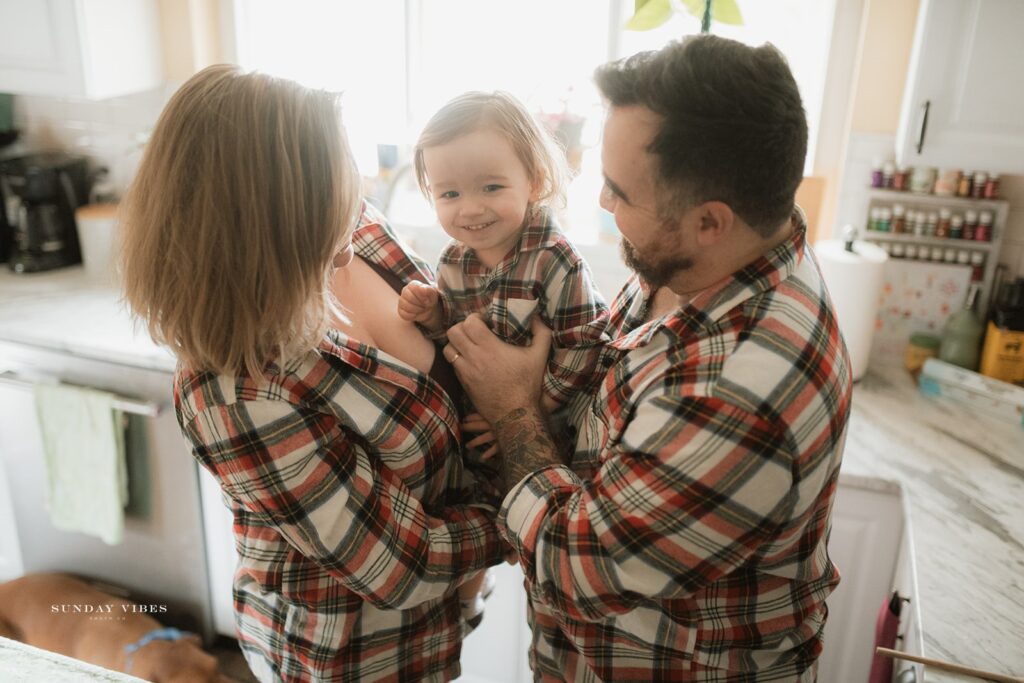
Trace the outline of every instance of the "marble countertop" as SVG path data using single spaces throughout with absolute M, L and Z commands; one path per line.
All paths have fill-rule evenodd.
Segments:
M 144 328 L 133 321 L 114 286 L 89 279 L 81 266 L 37 274 L 15 274 L 0 265 L 0 340 L 65 352 L 73 355 L 131 366 L 170 372 L 175 368 L 175 359 L 169 351 L 153 343 Z
M 144 683 L 142 679 L 107 669 L 5 638 L 0 636 L 0 679 L 8 683 L 37 683 L 42 680 L 51 683 Z
M 908 501 L 915 553 L 925 655 L 1007 674 L 1024 676 L 1024 427 L 971 413 L 955 402 L 921 395 L 905 371 L 875 369 L 856 385 L 842 472 L 848 478 L 882 479 L 900 484 Z M 80 267 L 33 275 L 17 275 L 0 270 L 0 341 L 16 342 L 127 365 L 171 372 L 174 367 L 174 356 L 151 341 L 143 328 L 134 324 L 114 287 L 90 281 Z M 930 683 L 966 680 L 926 668 L 926 680 Z
M 925 656 L 1008 675 L 1024 676 L 1024 427 L 970 412 L 954 401 L 922 395 L 903 369 L 873 369 L 854 388 L 853 409 L 841 473 L 899 482 L 907 498 L 917 575 Z M 927 667 L 924 676 L 929 683 L 971 680 Z

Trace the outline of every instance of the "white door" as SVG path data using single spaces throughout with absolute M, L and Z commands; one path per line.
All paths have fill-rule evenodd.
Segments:
M 1005 173 L 1024 173 L 1024 45 L 1020 32 L 1024 26 L 1024 3 L 1019 0 L 922 0 L 904 97 L 897 143 L 897 153 L 902 163 Z

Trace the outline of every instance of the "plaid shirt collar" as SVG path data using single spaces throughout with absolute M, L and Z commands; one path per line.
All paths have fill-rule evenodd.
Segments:
M 686 306 L 658 319 L 643 323 L 610 342 L 613 348 L 626 351 L 647 345 L 658 331 L 664 329 L 678 337 L 683 337 L 709 327 L 747 300 L 773 288 L 791 276 L 803 260 L 806 235 L 806 220 L 802 210 L 797 206 L 791 220 L 795 230 L 789 238 L 747 266 L 696 294 Z M 635 278 L 641 296 L 633 297 L 633 304 L 645 309 L 652 292 L 639 278 Z
M 516 244 L 493 270 L 479 260 L 474 250 L 459 244 L 442 256 L 441 263 L 460 265 L 466 275 L 500 277 L 515 270 L 522 254 L 552 247 L 562 238 L 548 208 L 541 207 L 537 210 L 535 218 L 531 219 L 523 229 Z

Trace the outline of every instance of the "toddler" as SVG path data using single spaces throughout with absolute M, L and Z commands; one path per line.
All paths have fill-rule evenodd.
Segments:
M 551 207 L 562 201 L 566 179 L 564 156 L 520 102 L 507 93 L 468 92 L 452 100 L 431 118 L 418 140 L 413 157 L 418 184 L 434 206 L 441 226 L 452 239 L 439 258 L 436 288 L 416 281 L 403 288 L 398 306 L 401 317 L 418 323 L 438 339 L 449 327 L 477 311 L 497 335 L 512 344 L 528 344 L 534 314 L 553 330 L 553 348 L 543 383 L 542 405 L 554 414 L 576 394 L 589 388 L 598 375 L 598 359 L 606 337 L 607 308 L 592 282 L 588 266 L 559 229 Z M 461 585 L 460 596 L 468 622 L 473 626 L 482 616 L 482 573 Z M 467 468 L 480 475 L 480 462 L 467 452 Z

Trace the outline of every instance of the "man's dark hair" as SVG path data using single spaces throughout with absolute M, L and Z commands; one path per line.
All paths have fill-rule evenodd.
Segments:
M 656 157 L 661 195 L 667 198 L 671 206 L 658 206 L 661 213 L 713 199 L 728 204 L 736 214 L 762 236 L 768 237 L 792 214 L 795 193 L 802 177 L 807 145 L 807 124 L 798 88 L 782 52 L 770 44 L 755 48 L 722 37 L 702 35 L 687 37 L 658 51 L 641 53 L 597 68 L 595 78 L 597 85 L 612 106 L 642 105 L 664 118 L 648 150 Z

